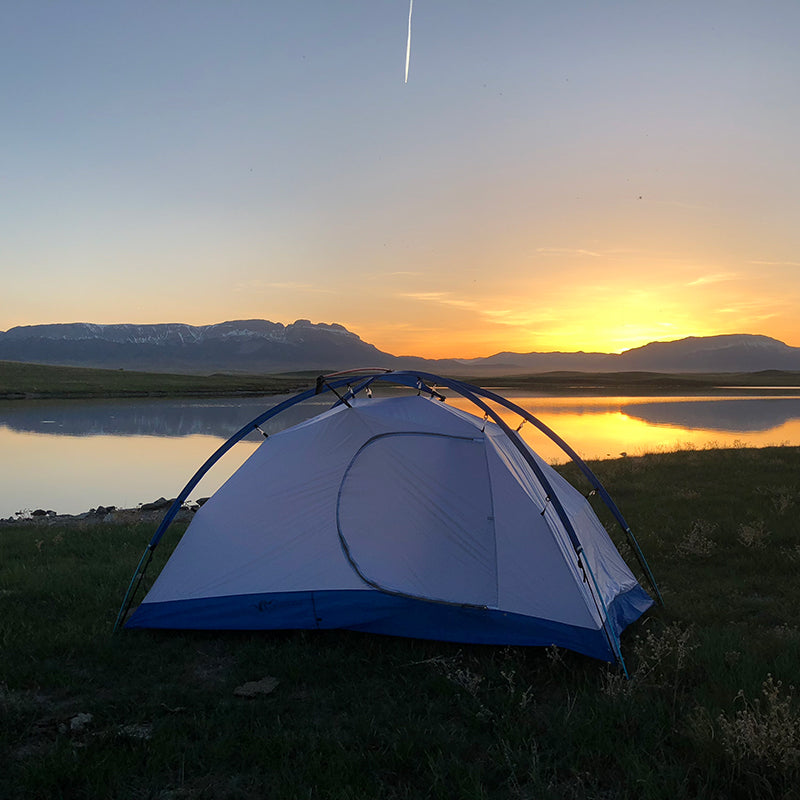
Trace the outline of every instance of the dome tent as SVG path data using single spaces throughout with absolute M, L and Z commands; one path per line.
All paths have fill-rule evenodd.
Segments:
M 257 630 L 335 628 L 471 643 L 560 646 L 605 660 L 622 662 L 619 634 L 652 604 L 584 496 L 536 454 L 485 400 L 507 407 L 542 429 L 575 459 L 626 531 L 657 596 L 658 590 L 624 519 L 590 470 L 565 443 L 530 414 L 488 390 L 424 373 L 392 372 L 364 375 L 320 378 L 316 387 L 280 404 L 241 429 L 206 462 L 176 500 L 146 550 L 119 614 L 123 620 L 150 556 L 183 501 L 202 476 L 236 441 L 285 409 L 317 393 L 332 391 L 337 397 L 332 409 L 269 437 L 197 512 L 153 586 L 127 621 L 126 628 L 231 629 Z M 463 395 L 484 413 L 482 418 L 448 406 L 432 382 Z M 414 395 L 372 398 L 370 387 L 384 380 L 418 389 Z

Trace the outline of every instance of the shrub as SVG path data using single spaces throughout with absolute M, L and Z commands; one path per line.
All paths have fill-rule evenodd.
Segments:
M 749 701 L 742 690 L 736 695 L 743 705 L 732 718 L 723 713 L 718 719 L 723 747 L 737 768 L 751 766 L 762 769 L 766 767 L 786 775 L 794 774 L 800 766 L 800 717 L 794 703 L 794 687 L 789 687 L 788 692 L 783 692 L 781 683 L 768 674 L 762 686 L 762 697 Z

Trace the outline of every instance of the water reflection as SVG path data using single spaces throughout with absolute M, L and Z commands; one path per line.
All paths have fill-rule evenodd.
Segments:
M 19 401 L 0 403 L 0 518 L 24 509 L 51 508 L 61 513 L 77 513 L 98 505 L 132 506 L 163 496 L 174 497 L 195 471 L 219 445 L 243 425 L 285 397 L 203 399 L 199 400 Z M 791 444 L 800 445 L 800 397 L 568 397 L 540 396 L 516 392 L 512 398 L 564 438 L 586 460 L 692 447 Z M 259 434 L 240 444 L 199 485 L 193 497 L 210 495 L 256 448 L 263 438 Z M 330 408 L 330 395 L 297 405 L 263 427 L 269 434 Z M 520 433 L 549 462 L 564 462 L 567 456 L 529 424 Z M 447 403 L 474 412 L 474 407 L 462 399 L 450 398 Z M 507 414 L 507 421 L 516 428 L 520 418 Z
M 202 400 L 8 401 L 0 404 L 0 426 L 13 431 L 62 436 L 155 436 L 178 437 L 202 435 L 225 439 L 259 414 L 292 395 L 253 398 Z M 768 431 L 800 418 L 800 397 L 662 397 L 648 398 L 604 397 L 561 397 L 508 394 L 515 402 L 539 417 L 622 414 L 650 425 L 731 433 Z M 263 426 L 268 434 L 302 421 L 329 408 L 332 403 L 329 395 L 294 406 Z M 452 396 L 447 402 L 466 410 L 476 410 L 469 402 Z
M 540 397 L 518 394 L 512 399 L 552 429 L 586 459 L 594 459 L 706 446 L 766 446 L 787 443 L 800 445 L 800 397 L 656 397 L 646 398 L 614 397 Z M 548 461 L 564 461 L 565 453 L 529 425 L 521 429 L 522 436 Z M 502 417 L 515 428 L 520 418 L 501 410 Z M 465 410 L 470 410 L 468 401 L 456 399 L 448 401 Z
M 206 400 L 174 400 L 36 401 L 12 401 L 0 404 L 0 425 L 14 431 L 61 436 L 153 436 L 178 437 L 202 435 L 226 439 L 259 414 L 292 395 L 254 398 Z M 291 408 L 262 427 L 267 433 L 295 424 L 330 407 L 330 399 L 315 398 Z
M 800 418 L 800 398 L 734 398 L 694 400 L 684 400 L 680 402 L 641 402 L 621 406 L 623 413 L 656 425 L 725 432 L 742 433 L 753 431 L 767 431 L 783 425 L 791 420 Z

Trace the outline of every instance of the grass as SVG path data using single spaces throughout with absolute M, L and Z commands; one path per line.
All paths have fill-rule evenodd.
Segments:
M 93 369 L 0 361 L 0 399 L 76 398 L 160 396 L 210 396 L 252 394 L 275 394 L 311 388 L 317 375 L 310 372 L 263 375 L 215 374 L 211 375 L 152 373 L 127 370 Z M 674 374 L 642 372 L 596 373 L 555 372 L 534 375 L 516 375 L 490 378 L 489 382 L 496 386 L 532 391 L 604 393 L 623 391 L 630 394 L 643 394 L 679 392 L 713 392 L 721 387 L 734 386 L 743 394 L 769 386 L 780 386 L 785 394 L 796 394 L 800 385 L 800 373 L 771 370 L 751 373 L 700 374 L 696 373 Z M 485 385 L 486 376 L 469 381 Z
M 797 798 L 800 775 L 800 707 L 792 686 L 800 685 L 800 602 L 796 592 L 800 553 L 800 447 L 760 449 L 682 451 L 600 462 L 593 465 L 637 534 L 663 591 L 666 608 L 652 611 L 622 637 L 631 677 L 627 682 L 614 667 L 563 650 L 466 646 L 337 632 L 226 633 L 111 632 L 121 596 L 151 530 L 140 527 L 13 527 L 0 534 L 0 798 L 533 798 Z M 237 686 L 268 676 L 279 682 L 271 693 L 246 699 L 233 694 Z M 155 554 L 162 563 L 181 531 L 175 530 Z
M 124 370 L 92 369 L 0 361 L 0 399 L 78 398 L 164 396 L 207 396 L 286 393 L 308 388 L 313 385 L 313 379 L 305 375 L 233 375 L 217 374 L 208 376 L 181 374 L 152 373 Z
M 800 371 L 763 370 L 754 372 L 736 373 L 673 373 L 638 371 L 599 373 L 569 372 L 550 372 L 531 375 L 512 375 L 474 378 L 471 382 L 483 385 L 487 384 L 527 391 L 544 391 L 595 394 L 605 394 L 622 389 L 629 395 L 645 395 L 686 393 L 735 393 L 745 395 L 759 392 L 766 387 L 780 387 L 782 393 L 796 395 L 800 386 Z

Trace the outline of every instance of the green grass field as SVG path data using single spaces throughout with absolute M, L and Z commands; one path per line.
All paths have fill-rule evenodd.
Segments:
M 165 396 L 212 396 L 246 394 L 274 394 L 295 391 L 313 386 L 313 378 L 303 375 L 212 375 L 208 376 L 78 368 L 0 361 L 0 399 L 71 398 Z
M 227 633 L 111 632 L 120 601 L 151 530 L 140 527 L 12 527 L 0 532 L 0 798 L 391 798 L 664 798 L 794 798 L 800 796 L 800 705 L 792 687 L 800 683 L 800 600 L 797 592 L 800 563 L 800 447 L 686 451 L 599 462 L 593 465 L 637 533 L 664 595 L 666 608 L 654 610 L 625 633 L 622 648 L 632 676 L 626 681 L 615 667 L 561 650 L 467 646 L 338 632 Z M 271 692 L 248 699 L 235 695 L 236 687 L 267 677 L 279 681 Z M 162 564 L 180 531 L 155 552 Z
M 246 394 L 274 394 L 295 391 L 313 386 L 316 375 L 310 372 L 264 375 L 209 375 L 175 374 L 53 366 L 0 361 L 0 399 L 166 396 L 212 396 Z M 675 374 L 640 372 L 606 373 L 588 373 L 556 372 L 537 375 L 523 375 L 465 378 L 469 382 L 532 391 L 605 393 L 623 390 L 631 394 L 713 392 L 722 387 L 736 386 L 740 392 L 757 391 L 764 386 L 783 387 L 784 393 L 800 394 L 800 373 L 772 371 L 750 373 L 697 374 L 693 373 Z

